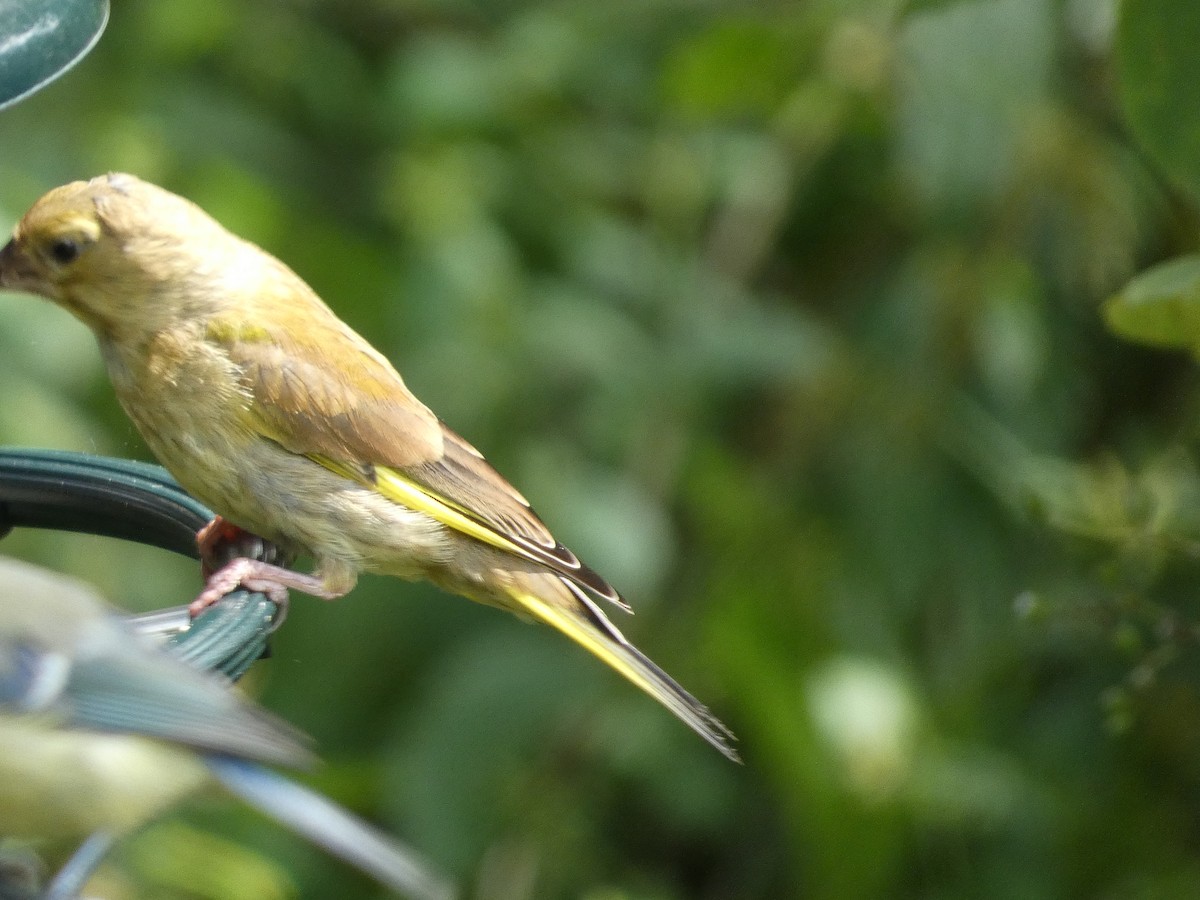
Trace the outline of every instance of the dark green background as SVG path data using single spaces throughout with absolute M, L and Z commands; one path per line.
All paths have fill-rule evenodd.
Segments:
M 1172 83 L 1175 35 L 1137 17 L 1169 15 L 1177 3 L 1034 0 L 797 2 L 360 0 L 120 0 L 99 47 L 65 78 L 0 116 L 0 220 L 6 228 L 44 190 L 68 180 L 124 169 L 184 194 L 291 265 L 399 366 L 413 390 L 518 484 L 560 536 L 631 598 L 639 614 L 621 626 L 738 732 L 746 766 L 731 766 L 650 701 L 556 635 L 418 585 L 370 577 L 336 605 L 301 597 L 249 685 L 262 701 L 314 735 L 328 763 L 313 782 L 425 852 L 481 899 L 1186 897 L 1200 895 L 1200 657 L 1195 645 L 1200 544 L 1200 379 L 1187 355 L 1129 346 L 1105 332 L 1099 305 L 1149 264 L 1196 248 L 1192 143 L 1200 112 Z M 372 885 L 233 804 L 205 802 L 127 843 L 104 896 L 261 898 L 378 896 Z M 112 398 L 89 334 L 65 313 L 28 297 L 0 296 L 0 442 L 146 456 Z M 180 603 L 198 589 L 193 565 L 94 538 L 15 534 L 0 549 L 85 576 L 130 608 Z

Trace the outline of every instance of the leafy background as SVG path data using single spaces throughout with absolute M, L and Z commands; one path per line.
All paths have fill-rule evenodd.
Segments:
M 0 116 L 0 218 L 6 226 L 51 185 L 123 169 L 182 193 L 288 262 L 398 365 L 415 391 L 517 483 L 561 537 L 634 600 L 628 634 L 713 707 L 741 737 L 746 766 L 733 767 L 621 680 L 552 634 L 421 586 L 370 577 L 336 605 L 300 597 L 248 689 L 315 737 L 328 763 L 311 781 L 428 854 L 479 899 L 512 898 L 1182 897 L 1200 895 L 1200 658 L 1194 585 L 1200 561 L 1200 378 L 1185 353 L 1134 346 L 1106 331 L 1102 304 L 1144 268 L 1196 248 L 1198 77 L 1192 77 L 1200 14 L 1188 0 L 810 0 L 803 2 L 361 0 L 120 0 L 103 41 L 70 75 Z M 374 897 L 377 888 L 242 809 L 211 799 L 130 840 L 102 878 L 111 897 Z M 7 294 L 0 301 L 0 443 L 148 456 L 111 396 L 87 331 L 51 305 Z M 146 549 L 80 537 L 17 532 L 0 549 L 87 577 L 131 609 L 177 604 L 196 592 L 195 567 Z M 1197 346 L 1169 322 L 1167 345 Z

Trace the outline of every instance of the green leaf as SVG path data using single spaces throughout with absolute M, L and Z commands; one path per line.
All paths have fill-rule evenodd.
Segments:
M 104 30 L 109 14 L 109 0 L 0 0 L 0 109 L 17 102 L 49 83 L 70 68 L 92 48 Z
M 1117 49 L 1122 104 L 1133 134 L 1178 187 L 1188 192 L 1194 200 L 1200 200 L 1200 86 L 1200 55 L 1195 51 L 1200 44 L 1200 5 L 1191 0 L 1123 0 L 1118 24 Z
M 1189 255 L 1160 264 L 1135 277 L 1121 292 L 1108 300 L 1104 307 L 1104 316 L 1109 329 L 1116 335 L 1135 342 L 1170 348 L 1200 348 L 1200 255 Z

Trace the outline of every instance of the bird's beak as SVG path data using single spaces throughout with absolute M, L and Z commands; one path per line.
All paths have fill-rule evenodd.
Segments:
M 9 241 L 0 251 L 0 289 L 23 291 L 33 290 L 36 283 L 35 274 L 27 259 L 14 239 Z

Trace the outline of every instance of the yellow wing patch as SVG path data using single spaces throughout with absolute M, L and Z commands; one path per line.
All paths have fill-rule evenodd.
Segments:
M 478 522 L 464 513 L 458 505 L 432 493 L 422 486 L 387 467 L 377 466 L 374 470 L 374 483 L 370 485 L 386 497 L 406 507 L 426 514 L 452 529 L 501 550 L 539 563 L 533 555 L 487 526 Z M 320 455 L 310 455 L 312 459 L 328 469 L 342 476 L 361 483 L 366 481 L 363 473 L 350 466 Z
M 479 488 L 502 486 L 498 496 L 509 499 L 516 513 L 525 515 L 524 519 L 516 519 L 495 513 L 486 515 L 436 489 L 418 474 L 411 475 L 386 465 L 370 464 L 363 466 L 341 462 L 326 454 L 311 452 L 306 455 L 328 469 L 370 487 L 394 502 L 426 514 L 450 528 L 485 544 L 558 573 L 596 596 L 630 613 L 630 608 L 608 582 L 582 563 L 566 547 L 556 543 L 520 496 L 479 457 L 485 478 L 490 475 L 493 481 L 481 480 Z M 522 527 L 513 521 L 536 525 L 536 529 Z M 546 544 L 537 540 L 539 531 L 545 534 Z M 452 479 L 446 482 L 453 489 L 455 483 Z M 425 476 L 430 477 L 426 466 Z

